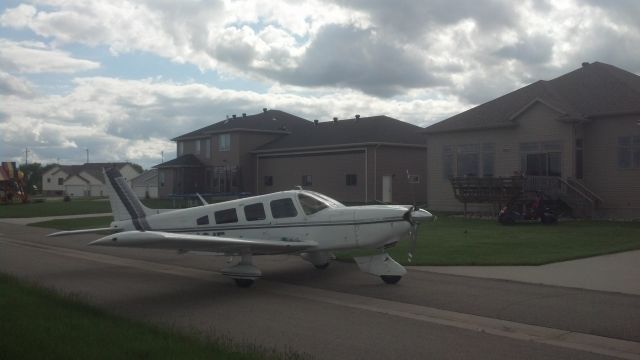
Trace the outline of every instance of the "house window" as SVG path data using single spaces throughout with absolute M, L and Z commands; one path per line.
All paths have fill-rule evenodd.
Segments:
M 267 186 L 273 186 L 273 176 L 264 176 L 264 185 Z
M 470 144 L 466 145 L 462 145 L 458 146 L 457 169 L 457 176 L 478 176 L 479 174 L 480 158 L 479 154 L 480 146 L 476 144 Z
M 626 136 L 622 137 L 618 137 L 618 145 L 617 158 L 618 168 L 623 169 L 640 169 L 640 136 Z
M 420 176 L 418 175 L 413 175 L 409 174 L 407 175 L 408 179 L 408 183 L 412 184 L 416 184 L 420 183 Z
M 201 140 L 196 140 L 195 143 L 195 152 L 196 154 L 200 154 L 201 152 Z
M 205 139 L 204 142 L 204 148 L 205 146 L 204 152 L 205 158 L 209 159 L 210 157 L 211 159 L 211 139 Z
M 485 177 L 490 177 L 494 176 L 495 151 L 495 144 L 491 143 L 484 143 L 482 146 L 482 175 Z
M 274 218 L 288 218 L 297 216 L 297 211 L 294 205 L 292 200 L 289 198 L 283 198 L 285 199 L 274 200 L 270 202 L 270 206 L 272 214 Z
M 310 175 L 303 175 L 302 178 L 302 186 L 312 186 L 312 176 Z
M 51 183 L 51 178 L 47 178 L 47 183 Z
M 357 174 L 347 174 L 346 177 L 346 185 L 349 186 L 356 186 L 357 184 Z
M 453 170 L 454 154 L 452 146 L 443 146 L 442 161 L 442 166 L 443 166 L 442 170 L 443 178 L 448 180 L 454 176 Z
M 229 151 L 230 149 L 230 134 L 221 134 L 218 136 L 219 144 L 219 151 Z
M 545 142 L 543 143 L 524 143 L 520 144 L 522 171 L 525 175 L 534 176 L 552 176 L 561 177 L 561 172 L 562 154 L 561 152 L 562 146 L 561 142 Z
M 63 185 L 63 181 L 65 180 L 61 177 L 59 177 L 58 180 L 58 185 Z
M 262 203 L 257 203 L 249 205 L 248 205 L 244 207 L 244 211 L 246 220 L 249 221 L 265 220 L 266 218 L 264 207 Z
M 236 210 L 235 208 L 230 208 L 232 209 L 229 209 L 218 211 L 214 213 L 216 224 L 219 224 L 234 223 L 238 221 Z
M 163 171 L 159 171 L 159 176 L 160 186 L 163 187 L 165 183 L 165 173 Z
M 184 142 L 180 141 L 178 143 L 178 156 L 179 156 L 183 155 L 184 151 Z

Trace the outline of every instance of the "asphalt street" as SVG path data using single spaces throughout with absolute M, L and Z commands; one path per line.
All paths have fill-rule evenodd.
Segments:
M 398 285 L 385 285 L 377 278 L 360 272 L 354 264 L 334 262 L 327 270 L 320 271 L 295 256 L 256 257 L 256 265 L 262 269 L 264 277 L 254 288 L 240 289 L 218 272 L 226 263 L 226 258 L 188 254 L 180 255 L 170 251 L 90 247 L 85 245 L 98 236 L 90 234 L 58 238 L 45 238 L 50 230 L 3 223 L 0 227 L 0 270 L 65 292 L 79 294 L 94 304 L 125 316 L 233 338 L 281 350 L 293 350 L 319 359 L 426 359 L 596 359 L 615 358 L 640 359 L 640 296 L 634 295 L 470 277 L 411 270 Z

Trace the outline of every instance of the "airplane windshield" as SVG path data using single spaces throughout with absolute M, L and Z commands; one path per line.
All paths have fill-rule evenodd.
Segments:
M 327 196 L 316 192 L 309 191 L 307 190 L 306 192 L 311 194 L 325 203 L 330 207 L 345 207 L 343 204 L 338 201 Z
M 302 208 L 306 215 L 311 215 L 316 213 L 324 209 L 330 207 L 326 203 L 314 197 L 305 194 L 299 193 L 298 198 L 302 207 Z

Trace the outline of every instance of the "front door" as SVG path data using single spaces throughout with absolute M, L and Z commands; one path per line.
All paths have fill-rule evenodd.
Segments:
M 392 176 L 382 176 L 382 201 L 385 203 L 391 203 L 392 201 Z

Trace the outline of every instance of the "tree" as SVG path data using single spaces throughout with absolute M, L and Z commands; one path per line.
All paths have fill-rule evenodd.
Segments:
M 25 177 L 26 190 L 28 194 L 32 194 L 42 191 L 42 176 L 45 170 L 40 163 L 35 162 L 27 165 L 23 164 L 19 166 L 19 170 L 23 172 Z M 47 169 L 51 167 L 48 164 Z

